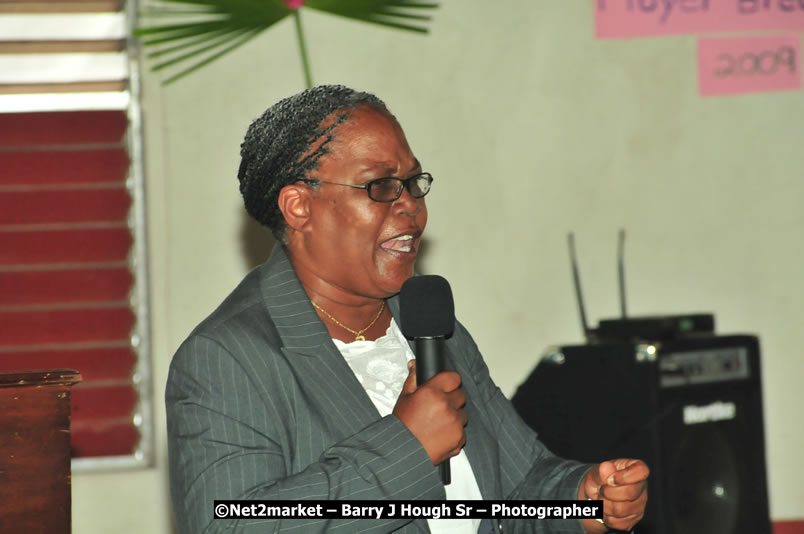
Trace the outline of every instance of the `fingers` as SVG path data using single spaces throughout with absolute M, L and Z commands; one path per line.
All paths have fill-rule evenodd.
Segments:
M 649 468 L 643 461 L 632 459 L 619 459 L 603 462 L 590 470 L 586 478 L 584 486 L 589 497 L 603 500 L 603 519 L 607 527 L 618 530 L 629 530 L 643 517 L 648 496 L 647 491 L 647 479 L 649 475 Z
M 465 410 L 466 396 L 461 387 L 460 375 L 452 370 L 439 373 L 417 387 L 415 379 L 415 364 L 409 364 L 409 373 L 396 404 L 392 411 L 421 443 L 435 465 L 448 458 L 458 454 L 465 444 L 465 428 L 468 418 Z
M 458 455 L 465 445 L 466 443 L 466 439 L 465 432 L 462 436 L 460 441 L 457 447 L 450 451 L 447 457 L 448 458 Z
M 417 388 L 415 360 L 409 360 L 408 365 L 409 373 L 403 385 L 401 390 L 400 395 L 405 395 L 412 394 Z
M 628 484 L 635 484 L 647 480 L 650 471 L 647 465 L 642 460 L 628 459 L 619 459 L 612 462 L 603 462 L 606 463 L 611 463 L 615 466 L 616 470 L 605 479 L 608 486 L 618 486 Z
M 426 385 L 436 388 L 441 391 L 450 392 L 458 389 L 461 385 L 461 379 L 460 374 L 454 371 L 444 371 L 437 374 L 425 382 Z
M 456 416 L 456 421 L 461 423 L 464 427 L 467 422 L 467 416 L 464 409 L 466 401 L 466 396 L 464 390 L 460 388 L 461 382 L 460 375 L 454 371 L 445 371 L 434 376 L 424 384 L 424 387 L 433 388 L 441 392 L 445 395 L 449 409 Z
M 603 499 L 604 515 L 610 516 L 616 518 L 624 519 L 633 516 L 641 515 L 642 511 L 642 507 L 638 506 L 643 502 L 646 503 L 647 499 L 647 493 L 643 493 L 634 501 L 613 501 L 609 499 Z
M 613 461 L 605 461 L 591 468 L 584 477 L 582 485 L 583 494 L 579 494 L 580 499 L 590 498 L 593 499 L 598 499 L 602 498 L 600 491 L 605 484 L 607 479 L 616 471 L 616 467 Z
M 604 461 L 599 465 L 598 470 L 598 482 L 601 486 L 606 484 L 613 485 L 609 482 L 614 482 L 613 475 L 617 471 L 617 467 L 614 461 Z
M 603 520 L 605 525 L 610 529 L 618 531 L 630 532 L 634 527 L 642 518 L 644 514 L 634 514 L 624 517 L 618 517 L 611 515 L 607 515 L 604 511 Z
M 603 519 L 605 524 L 609 527 L 618 530 L 628 531 L 632 529 L 636 523 L 642 519 L 647 501 L 647 492 L 645 491 L 634 501 L 627 501 L 619 502 L 606 499 L 603 500 Z
M 635 486 L 641 488 L 648 477 L 650 472 L 648 467 L 643 461 L 634 459 L 618 459 L 616 460 L 602 462 L 597 468 L 590 471 L 588 479 L 588 487 L 593 487 L 596 483 L 600 488 L 594 488 L 601 496 L 605 493 L 606 497 L 612 497 L 623 492 L 612 491 L 614 488 Z M 590 497 L 595 498 L 595 495 L 589 494 Z
M 614 487 L 608 486 L 601 486 L 599 489 L 599 494 L 598 498 L 601 499 L 619 502 L 635 501 L 645 490 L 645 483 L 643 482 Z
M 462 389 L 458 389 L 445 394 L 447 398 L 449 404 L 452 409 L 457 410 L 462 409 L 465 405 L 466 400 L 465 397 L 465 393 Z

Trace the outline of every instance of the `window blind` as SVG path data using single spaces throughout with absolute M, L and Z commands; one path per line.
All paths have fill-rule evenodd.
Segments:
M 135 70 L 128 45 L 130 19 L 122 2 L 111 0 L 0 1 L 0 372 L 68 367 L 80 372 L 84 380 L 72 391 L 72 451 L 79 467 L 105 464 L 95 459 L 107 459 L 106 463 L 140 465 L 150 461 L 150 391 L 147 346 L 147 303 L 140 143 Z

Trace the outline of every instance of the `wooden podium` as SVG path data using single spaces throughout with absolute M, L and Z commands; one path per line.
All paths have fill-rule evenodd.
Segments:
M 71 505 L 70 392 L 71 386 L 81 381 L 80 373 L 71 370 L 55 369 L 56 370 L 0 373 L 0 524 L 6 532 L 63 534 L 71 531 Z

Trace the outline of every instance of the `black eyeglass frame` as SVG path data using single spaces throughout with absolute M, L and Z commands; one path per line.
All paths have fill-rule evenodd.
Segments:
M 319 184 L 321 183 L 333 185 L 337 185 L 366 190 L 369 197 L 373 201 L 386 203 L 396 201 L 402 194 L 403 189 L 407 189 L 413 198 L 422 198 L 428 194 L 431 188 L 433 178 L 431 174 L 427 172 L 423 172 L 404 179 L 393 177 L 384 177 L 375 179 L 361 185 L 355 184 L 350 184 L 327 181 L 319 179 L 299 179 L 299 181 L 311 184 Z M 393 181 L 402 185 L 397 188 L 396 196 L 390 199 L 384 200 L 378 200 L 372 196 L 372 187 L 384 181 Z M 426 177 L 428 181 L 427 191 L 418 197 L 411 189 L 412 183 L 422 177 Z

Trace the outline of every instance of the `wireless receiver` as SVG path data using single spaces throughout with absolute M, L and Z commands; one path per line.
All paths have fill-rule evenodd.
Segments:
M 714 315 L 710 313 L 695 313 L 674 315 L 628 317 L 626 305 L 625 274 L 624 260 L 625 230 L 620 230 L 618 238 L 618 281 L 621 316 L 617 318 L 600 320 L 597 329 L 592 329 L 588 325 L 581 285 L 574 235 L 571 231 L 568 235 L 568 240 L 573 279 L 583 333 L 587 343 L 629 342 L 638 341 L 664 341 L 699 335 L 713 335 L 715 327 Z

